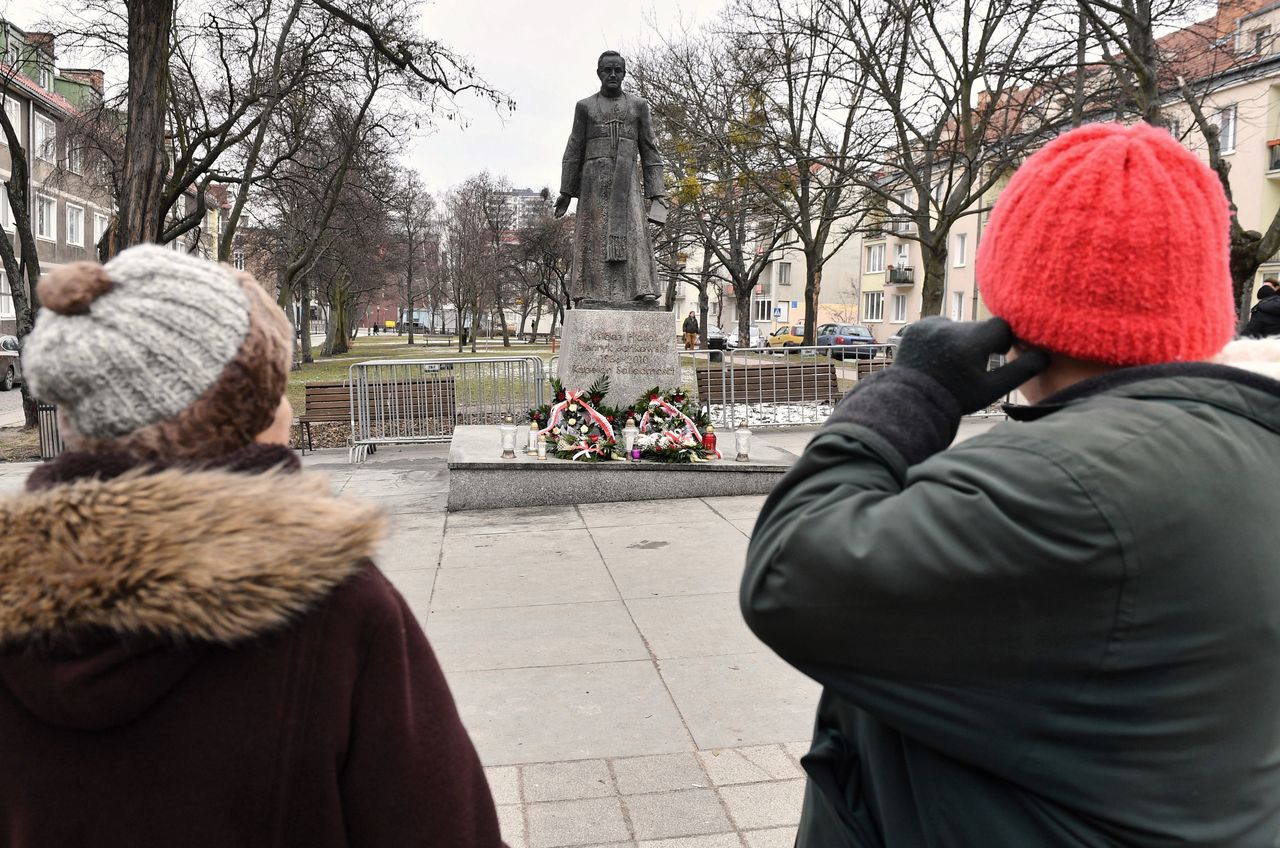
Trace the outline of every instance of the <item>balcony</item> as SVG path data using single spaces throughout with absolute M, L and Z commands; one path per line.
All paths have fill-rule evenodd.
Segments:
M 1280 139 L 1274 139 L 1267 142 L 1269 150 L 1268 176 L 1272 178 L 1280 178 Z
M 901 265 L 889 267 L 886 285 L 903 286 L 910 286 L 915 284 L 915 269 L 910 266 Z

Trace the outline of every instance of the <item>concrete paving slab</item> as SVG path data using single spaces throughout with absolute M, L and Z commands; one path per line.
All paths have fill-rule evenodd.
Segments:
M 747 519 L 754 520 L 759 513 L 767 497 L 766 495 L 751 495 L 749 496 L 719 497 L 702 498 L 704 504 L 721 516 L 727 519 Z
M 715 791 L 711 789 L 690 789 L 667 793 L 624 796 L 623 802 L 637 840 L 651 840 L 673 837 L 720 833 L 733 830 L 726 811 Z
M 574 846 L 628 839 L 630 836 L 618 798 L 613 797 L 584 800 L 558 801 L 528 805 L 527 810 L 530 848 L 557 848 L 561 846 Z
M 448 679 L 465 724 L 486 766 L 608 757 L 662 754 L 692 750 L 693 744 L 652 662 L 631 662 L 449 673 Z
M 737 749 L 737 753 L 757 767 L 764 771 L 769 779 L 776 780 L 802 778 L 806 775 L 797 762 L 792 758 L 783 745 L 765 745 Z
M 658 668 L 700 749 L 747 746 L 808 738 L 811 734 L 814 713 L 821 687 L 770 653 L 753 653 L 659 661 Z
M 679 837 L 672 839 L 652 840 L 639 842 L 639 848 L 741 848 L 742 844 L 738 835 L 732 832 L 718 834 L 698 836 Z
M 623 795 L 653 793 L 686 789 L 705 788 L 710 784 L 695 754 L 691 753 L 681 753 L 644 757 L 613 759 L 611 765 L 618 792 Z
M 767 781 L 770 777 L 765 770 L 748 759 L 737 749 L 721 749 L 699 750 L 697 756 L 714 786 L 720 786 Z
M 755 523 L 755 519 L 731 519 L 730 523 L 749 539 L 754 531 Z
M 422 531 L 396 532 L 387 537 L 379 547 L 374 560 L 385 573 L 409 570 L 435 569 L 439 564 L 443 535 L 441 527 L 441 532 Z
M 521 800 L 519 785 L 519 769 L 514 766 L 501 766 L 497 767 L 486 767 L 484 770 L 494 802 L 498 805 L 519 804 Z
M 668 659 L 757 652 L 769 650 L 745 625 L 739 607 L 739 596 L 736 591 L 702 595 L 631 598 L 626 603 L 636 624 L 657 659 Z
M 436 574 L 436 569 L 384 571 L 388 579 L 404 598 L 420 623 L 426 621 L 426 614 L 429 607 Z
M 548 562 L 478 568 L 441 568 L 437 577 L 436 587 L 432 610 L 494 608 L 618 600 L 619 595 L 607 570 L 600 561 L 552 559 Z
M 743 832 L 742 836 L 749 848 L 794 848 L 797 832 L 797 827 L 785 827 Z
M 441 566 L 447 568 L 538 563 L 553 559 L 583 559 L 589 561 L 599 561 L 599 556 L 594 540 L 586 529 L 560 529 L 530 530 L 522 532 L 456 535 L 451 527 L 444 544 Z
M 690 524 L 669 524 L 655 523 L 630 527 L 603 528 L 592 531 L 592 535 L 624 598 L 631 598 L 736 592 L 740 583 L 748 540 L 735 528 L 718 518 L 713 522 Z
M 582 504 L 578 508 L 588 528 L 632 527 L 640 525 L 679 523 L 690 523 L 717 518 L 716 514 L 701 499 L 689 498 Z
M 802 806 L 805 784 L 804 780 L 785 781 L 728 786 L 721 789 L 720 793 L 736 825 L 741 829 L 766 828 L 798 825 Z
M 649 654 L 627 610 L 620 601 L 587 603 L 490 609 L 440 610 L 430 613 L 427 629 L 442 667 L 446 672 L 622 661 L 647 659 Z
M 497 811 L 501 837 L 509 848 L 527 848 L 528 842 L 526 837 L 523 806 L 518 805 L 498 805 Z
M 509 533 L 551 529 L 581 529 L 585 526 L 575 506 L 532 506 L 506 508 L 499 510 L 479 510 L 466 512 L 450 513 L 447 528 L 450 535 Z
M 562 800 L 572 800 L 603 797 L 612 797 L 616 794 L 607 763 L 602 759 L 526 765 L 522 768 L 524 800 L 529 803 Z

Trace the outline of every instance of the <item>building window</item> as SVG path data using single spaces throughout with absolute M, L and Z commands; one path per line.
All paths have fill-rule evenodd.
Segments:
M 84 243 L 84 234 L 83 230 L 84 212 L 82 207 L 66 203 L 66 244 L 83 247 Z
M 69 147 L 67 152 L 66 167 L 69 172 L 78 175 L 84 174 L 83 165 L 83 152 L 81 148 L 77 147 Z
M 1178 118 L 1167 118 L 1167 123 L 1170 134 L 1176 139 L 1181 140 L 1182 135 L 1180 121 Z
M 967 260 L 967 234 L 961 233 L 955 235 L 955 254 L 954 267 L 965 267 Z
M 908 267 L 910 262 L 910 248 L 908 244 L 904 243 L 899 243 L 896 247 L 896 251 L 895 266 L 901 268 Z
M 21 112 L 21 104 L 14 96 L 6 96 L 4 102 L 4 111 L 7 116 L 15 134 L 20 140 L 22 137 Z M 7 136 L 2 132 L 0 132 L 0 145 L 8 146 Z
M 867 292 L 863 294 L 863 320 L 867 322 L 878 322 L 883 320 L 884 294 L 878 290 L 877 292 Z
M 885 244 L 875 244 L 866 247 L 866 262 L 865 267 L 867 273 L 879 273 L 884 271 L 885 253 Z
M 47 91 L 53 91 L 53 74 L 48 65 L 41 63 L 37 66 L 37 76 L 36 80 L 39 86 Z
M 1237 106 L 1233 104 L 1222 109 L 1218 112 L 1219 144 L 1221 154 L 1229 154 L 1235 152 L 1237 128 Z
M 48 241 L 56 241 L 56 219 L 57 203 L 56 199 L 42 195 L 37 195 L 36 202 L 36 210 L 35 233 L 36 237 Z
M 891 321 L 894 323 L 905 323 L 907 312 L 907 295 L 903 294 L 895 294 L 892 298 L 892 306 Z
M 37 114 L 35 118 L 35 136 L 34 140 L 35 154 L 38 159 L 51 163 L 55 161 L 56 151 L 56 124 L 48 118 Z
M 15 227 L 7 190 L 0 186 L 0 224 L 7 232 L 15 232 Z
M 768 299 L 760 298 L 755 299 L 755 321 L 772 321 L 773 317 L 772 306 L 772 301 Z
M 778 277 L 777 281 L 778 285 L 791 285 L 791 262 L 779 262 L 777 265 L 778 273 Z
M 108 226 L 108 217 L 95 212 L 94 217 L 94 227 L 93 236 L 95 244 L 101 241 L 107 230 Z
M 960 321 L 964 320 L 964 314 L 965 292 L 954 292 L 952 298 L 952 308 L 951 319 L 955 321 Z
M 0 318 L 12 318 L 16 317 L 16 313 L 11 291 L 6 274 L 3 270 L 0 270 Z
M 232 254 L 232 266 L 238 270 L 244 270 L 246 265 L 245 260 L 245 253 L 237 251 Z
M 22 44 L 13 33 L 10 31 L 5 34 L 6 40 L 5 62 L 12 68 L 16 70 L 20 70 Z

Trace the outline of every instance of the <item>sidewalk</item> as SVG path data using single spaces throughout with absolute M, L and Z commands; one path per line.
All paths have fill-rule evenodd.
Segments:
M 447 514 L 444 507 L 448 490 L 447 445 L 382 449 L 362 465 L 348 465 L 345 449 L 306 456 L 306 467 L 329 474 L 336 492 L 383 505 L 393 528 L 377 562 L 423 622 L 487 772 L 507 843 L 514 848 L 577 846 L 641 846 L 651 848 L 790 848 L 805 786 L 798 759 L 807 749 L 819 687 L 775 657 L 744 627 L 736 599 L 746 548 L 763 496 L 594 504 Z M 0 492 L 16 491 L 32 465 L 0 465 Z M 775 431 L 770 437 L 798 455 L 814 431 Z M 961 438 L 988 428 L 992 422 L 966 422 Z

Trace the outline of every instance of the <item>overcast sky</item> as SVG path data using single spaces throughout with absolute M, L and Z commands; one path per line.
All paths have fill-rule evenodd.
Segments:
M 560 158 L 571 127 L 573 103 L 599 88 L 594 73 L 596 56 L 607 49 L 625 50 L 652 37 L 651 20 L 666 30 L 711 18 L 724 0 L 623 0 L 616 2 L 585 0 L 436 0 L 422 6 L 423 31 L 470 58 L 486 81 L 516 100 L 515 113 L 497 113 L 492 106 L 474 98 L 461 97 L 466 127 L 445 120 L 435 133 L 413 141 L 406 153 L 406 164 L 416 167 L 432 190 L 441 191 L 482 169 L 509 177 L 514 187 L 558 189 Z M 6 16 L 21 27 L 30 27 L 50 10 L 49 0 L 9 0 L 0 4 Z M 60 52 L 59 64 L 70 67 L 77 58 Z

